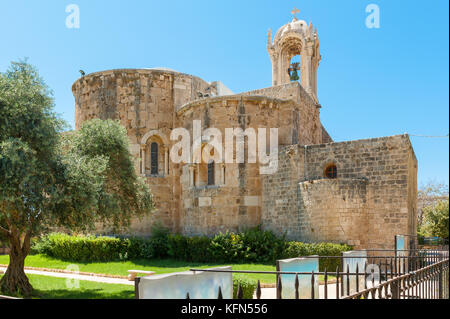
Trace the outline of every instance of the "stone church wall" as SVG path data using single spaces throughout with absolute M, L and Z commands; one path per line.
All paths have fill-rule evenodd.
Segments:
M 322 242 L 340 242 L 349 244 L 357 248 L 367 247 L 368 220 L 367 201 L 367 181 L 363 179 L 352 179 L 340 178 L 338 179 L 325 179 L 301 182 L 298 186 L 298 199 L 299 239 L 303 241 Z
M 284 148 L 280 153 L 280 169 L 276 175 L 263 177 L 262 187 L 263 199 L 262 219 L 264 226 L 277 232 L 285 230 L 290 238 L 308 241 L 326 241 L 345 242 L 359 248 L 392 248 L 395 234 L 415 234 L 415 218 L 416 214 L 415 201 L 417 162 L 407 134 L 392 137 L 308 146 L 293 146 Z M 329 163 L 334 163 L 337 167 L 337 180 L 324 179 L 324 170 Z
M 292 100 L 295 104 L 293 110 L 297 119 L 298 125 L 298 138 L 288 144 L 300 144 L 305 145 L 318 144 L 322 143 L 322 125 L 320 121 L 320 107 L 304 89 L 298 82 L 292 82 L 287 84 L 242 93 L 242 95 L 256 95 L 272 97 L 279 99 Z
M 201 170 L 205 170 L 205 164 L 182 165 L 180 178 L 181 182 L 180 217 L 181 232 L 188 235 L 201 234 L 211 235 L 223 231 L 256 226 L 261 223 L 261 192 L 259 168 L 258 163 L 250 163 L 216 164 L 215 175 L 216 185 L 207 187 Z M 225 96 L 195 101 L 184 106 L 177 112 L 178 126 L 187 128 L 193 137 L 193 120 L 201 120 L 203 129 L 211 127 L 221 130 L 223 143 L 225 144 L 225 128 L 240 128 L 244 131 L 248 128 L 254 128 L 256 135 L 258 128 L 279 128 L 279 139 L 281 143 L 289 144 L 292 139 L 292 131 L 289 126 L 292 121 L 292 101 L 282 100 L 257 96 Z M 195 186 L 191 184 L 190 174 L 194 174 Z M 248 154 L 248 144 L 245 143 L 245 154 Z M 234 146 L 234 158 L 236 151 Z

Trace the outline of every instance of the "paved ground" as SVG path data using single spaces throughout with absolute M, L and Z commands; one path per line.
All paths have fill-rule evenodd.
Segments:
M 263 288 L 262 290 L 261 299 L 276 299 L 276 288 Z M 335 299 L 336 297 L 336 284 L 329 284 L 328 287 L 328 299 Z M 319 287 L 319 295 L 321 299 L 324 299 L 324 293 L 325 295 L 324 286 L 322 285 L 320 286 Z M 253 298 L 256 299 L 256 293 Z

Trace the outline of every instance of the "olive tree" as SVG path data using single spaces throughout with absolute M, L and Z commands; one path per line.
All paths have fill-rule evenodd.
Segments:
M 153 207 L 152 196 L 144 181 L 136 175 L 132 156 L 129 151 L 128 138 L 125 129 L 118 122 L 110 120 L 92 120 L 85 123 L 79 131 L 67 133 L 61 133 L 66 127 L 64 123 L 53 110 L 54 102 L 50 91 L 34 67 L 23 61 L 13 63 L 5 73 L 0 73 L 0 234 L 10 245 L 10 262 L 6 272 L 0 281 L 0 291 L 7 293 L 28 296 L 32 293 L 32 288 L 24 271 L 24 262 L 30 251 L 32 237 L 42 234 L 55 227 L 62 227 L 67 230 L 82 231 L 93 230 L 98 222 L 118 230 L 127 227 L 133 217 L 140 217 L 150 213 Z

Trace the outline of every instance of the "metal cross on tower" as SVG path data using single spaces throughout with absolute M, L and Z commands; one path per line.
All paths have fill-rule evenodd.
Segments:
M 299 10 L 295 7 L 294 6 L 294 10 L 290 11 L 292 12 L 290 13 L 294 15 L 294 20 L 297 20 L 297 16 L 296 16 L 298 12 L 299 14 L 300 10 Z

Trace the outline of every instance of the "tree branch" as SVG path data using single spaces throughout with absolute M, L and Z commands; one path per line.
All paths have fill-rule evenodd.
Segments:
M 10 235 L 10 231 L 4 228 L 0 225 L 0 231 L 7 235 Z

